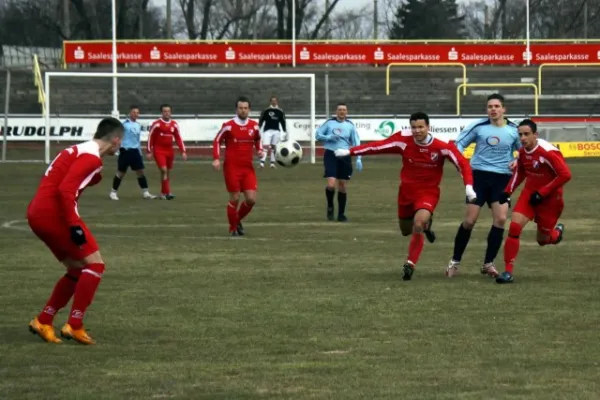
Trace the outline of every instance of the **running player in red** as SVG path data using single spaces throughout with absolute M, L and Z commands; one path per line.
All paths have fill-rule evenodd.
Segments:
M 256 202 L 257 188 L 257 180 L 253 164 L 253 157 L 255 149 L 259 157 L 263 157 L 263 151 L 260 134 L 260 128 L 257 122 L 248 118 L 251 106 L 249 98 L 239 97 L 236 102 L 236 117 L 224 123 L 213 141 L 213 168 L 218 171 L 221 167 L 220 156 L 220 144 L 225 144 L 225 155 L 223 165 L 223 169 L 226 187 L 229 194 L 229 201 L 227 207 L 227 213 L 229 224 L 229 235 L 234 236 L 244 236 L 244 229 L 241 222 L 249 214 Z M 238 207 L 241 191 L 244 195 L 244 200 Z
M 504 196 L 501 202 L 509 202 L 509 197 L 525 179 L 525 185 L 520 195 L 512 214 L 508 235 L 504 248 L 505 271 L 496 278 L 496 283 L 513 283 L 513 270 L 520 246 L 520 236 L 524 227 L 532 220 L 537 224 L 537 241 L 540 246 L 549 245 L 556 245 L 562 241 L 564 230 L 564 225 L 557 222 L 561 215 L 564 207 L 563 196 L 563 187 L 571 178 L 570 170 L 558 148 L 544 140 L 538 138 L 537 125 L 531 119 L 525 119 L 519 125 L 518 129 L 522 146 L 519 152 L 517 168 L 505 190 Z
M 184 161 L 187 160 L 186 149 L 183 142 L 180 129 L 178 124 L 175 120 L 171 118 L 172 109 L 169 104 L 164 104 L 160 106 L 161 112 L 161 117 L 152 123 L 149 132 L 147 147 L 147 159 L 151 161 L 153 157 L 161 173 L 161 192 L 160 199 L 172 200 L 176 197 L 171 193 L 170 184 L 170 172 L 173 168 L 174 156 L 173 139 L 175 139 Z
M 54 255 L 66 268 L 66 273 L 56 284 L 51 296 L 40 314 L 29 323 L 29 330 L 47 342 L 60 343 L 53 326 L 54 317 L 58 311 L 66 306 L 73 296 L 73 301 L 68 321 L 60 331 L 62 338 L 71 339 L 83 344 L 95 344 L 84 328 L 83 321 L 86 310 L 90 305 L 104 273 L 105 264 L 100 254 L 97 242 L 79 215 L 77 204 L 82 191 L 87 187 L 97 184 L 102 179 L 100 172 L 103 166 L 102 157 L 106 155 L 114 155 L 120 147 L 123 136 L 124 128 L 120 121 L 114 118 L 106 118 L 100 122 L 92 140 L 72 146 L 60 152 L 47 169 L 27 210 L 27 217 L 30 228 L 46 245 Z
M 398 215 L 400 228 L 403 236 L 413 235 L 409 244 L 407 260 L 403 267 L 403 281 L 411 279 L 420 256 L 424 245 L 424 235 L 432 243 L 435 239 L 435 234 L 431 230 L 432 216 L 440 197 L 440 183 L 442 178 L 445 159 L 449 159 L 457 168 L 463 179 L 466 189 L 466 194 L 468 201 L 472 202 L 476 200 L 476 196 L 472 186 L 473 182 L 471 169 L 468 161 L 458 150 L 454 145 L 432 136 L 429 132 L 429 118 L 427 114 L 418 111 L 410 116 L 411 134 L 398 132 L 383 140 L 369 143 L 354 147 L 349 150 L 335 150 L 335 156 L 342 157 L 350 155 L 361 156 L 373 154 L 402 154 L 402 167 L 400 173 L 400 185 L 398 195 Z

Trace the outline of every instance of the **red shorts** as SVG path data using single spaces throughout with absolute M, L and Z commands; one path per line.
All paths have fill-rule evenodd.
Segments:
M 86 225 L 82 221 L 81 226 L 87 239 L 87 243 L 80 247 L 73 243 L 70 236 L 70 229 L 68 225 L 55 216 L 44 215 L 40 216 L 29 213 L 27 216 L 30 227 L 40 240 L 42 240 L 55 256 L 57 260 L 62 262 L 66 259 L 77 260 L 81 260 L 99 250 L 98 245 L 94 237 Z
M 412 219 L 417 211 L 421 209 L 427 210 L 432 214 L 437 206 L 440 196 L 440 187 L 416 189 L 413 187 L 409 188 L 405 186 L 400 185 L 398 195 L 398 219 Z
M 519 213 L 524 215 L 537 224 L 539 231 L 546 232 L 551 231 L 556 225 L 561 215 L 564 208 L 564 203 L 562 195 L 554 194 L 544 199 L 542 203 L 536 206 L 532 206 L 529 201 L 533 191 L 528 189 L 523 189 L 513 210 L 514 213 Z
M 174 152 L 160 151 L 159 150 L 154 152 L 153 156 L 156 163 L 159 168 L 166 168 L 169 170 L 173 169 L 174 156 Z
M 254 168 L 237 169 L 231 168 L 224 168 L 224 173 L 226 188 L 229 193 L 237 192 L 252 191 L 257 191 L 257 180 Z

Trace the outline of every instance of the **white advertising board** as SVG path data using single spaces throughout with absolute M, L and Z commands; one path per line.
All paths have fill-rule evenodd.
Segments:
M 82 141 L 91 139 L 99 118 L 51 118 L 50 137 L 52 141 Z M 382 139 L 397 131 L 410 128 L 408 119 L 351 119 L 357 128 L 361 141 L 370 141 Z M 45 123 L 42 117 L 12 117 L 8 119 L 7 141 L 45 141 Z M 185 142 L 205 142 L 213 140 L 224 119 L 185 119 L 177 119 Z M 435 118 L 430 121 L 430 131 L 439 137 L 454 140 L 464 127 L 475 120 L 475 118 Z M 318 120 L 316 126 L 310 129 L 310 119 L 288 118 L 287 123 L 287 129 L 291 139 L 299 141 L 310 141 L 311 136 L 324 120 Z M 143 127 L 142 140 L 146 141 L 148 130 L 151 120 L 139 120 Z M 0 131 L 3 136 L 4 127 L 0 126 Z

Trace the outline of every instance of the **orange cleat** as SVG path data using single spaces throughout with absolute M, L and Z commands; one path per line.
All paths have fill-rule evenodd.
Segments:
M 36 316 L 29 324 L 29 331 L 33 334 L 40 336 L 43 340 L 49 343 L 63 343 L 56 335 L 54 328 L 51 324 L 41 324 Z
M 82 326 L 80 329 L 73 329 L 70 324 L 66 323 L 61 330 L 60 333 L 63 338 L 69 340 L 74 340 L 81 344 L 88 345 L 92 345 L 96 343 L 88 334 Z

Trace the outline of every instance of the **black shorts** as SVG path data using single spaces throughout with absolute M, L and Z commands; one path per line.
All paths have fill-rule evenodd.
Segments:
M 144 168 L 144 164 L 141 152 L 139 149 L 128 149 L 122 148 L 119 150 L 118 163 L 118 171 L 122 172 L 126 172 L 129 167 L 134 171 L 143 170 Z
M 324 178 L 335 178 L 341 180 L 350 180 L 351 176 L 353 172 L 351 156 L 341 157 L 340 158 L 336 157 L 334 151 L 330 150 L 325 150 L 323 159 L 324 167 Z
M 511 175 L 479 170 L 474 170 L 472 171 L 474 183 L 473 187 L 478 199 L 475 204 L 481 207 L 487 203 L 490 208 L 491 204 L 500 200 L 505 189 L 511 179 Z

